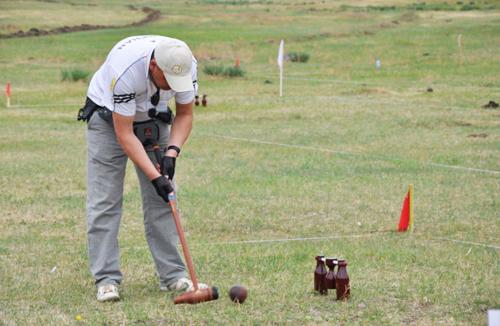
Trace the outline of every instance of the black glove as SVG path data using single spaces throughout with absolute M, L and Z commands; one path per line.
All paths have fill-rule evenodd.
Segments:
M 170 181 L 164 176 L 161 176 L 151 181 L 154 187 L 155 187 L 156 191 L 160 197 L 162 197 L 168 204 L 169 200 L 169 194 L 174 191 L 173 187 Z
M 148 110 L 148 116 L 152 119 L 157 119 L 163 122 L 171 125 L 173 120 L 173 114 L 170 108 L 168 107 L 167 106 L 167 111 L 163 112 L 158 112 L 155 107 Z
M 166 175 L 170 180 L 174 180 L 173 179 L 175 172 L 176 157 L 164 156 L 161 161 L 160 166 L 160 172 L 162 175 Z

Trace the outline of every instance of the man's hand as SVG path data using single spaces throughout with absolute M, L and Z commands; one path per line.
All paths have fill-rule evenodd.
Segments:
M 161 176 L 151 181 L 154 187 L 155 187 L 156 191 L 160 197 L 162 197 L 163 200 L 168 203 L 169 201 L 169 194 L 174 191 L 173 187 L 170 181 L 164 176 Z
M 174 180 L 173 179 L 175 172 L 176 157 L 166 156 L 164 156 L 161 161 L 160 168 L 160 174 L 168 176 L 169 181 L 170 180 Z

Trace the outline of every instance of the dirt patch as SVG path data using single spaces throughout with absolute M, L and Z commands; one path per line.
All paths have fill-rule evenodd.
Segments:
M 485 133 L 480 133 L 478 134 L 472 134 L 468 135 L 468 137 L 477 138 L 485 138 L 489 135 Z
M 141 11 L 147 15 L 139 21 L 130 24 L 120 25 L 96 25 L 84 24 L 72 26 L 65 26 L 54 28 L 49 30 L 45 30 L 36 28 L 32 28 L 27 31 L 20 30 L 9 34 L 0 34 L 0 39 L 26 37 L 41 36 L 83 31 L 117 28 L 142 26 L 142 25 L 158 20 L 161 16 L 160 11 L 147 7 L 143 7 Z M 137 10 L 139 9 L 129 4 L 128 8 L 131 10 Z
M 342 95 L 363 95 L 384 94 L 391 94 L 391 92 L 383 88 L 369 87 L 362 85 L 362 87 L 360 88 L 349 90 L 350 91 L 341 92 Z
M 68 2 L 67 4 L 71 5 L 72 6 L 81 6 L 96 7 L 97 5 L 93 3 L 82 3 Z M 38 0 L 39 2 L 54 3 L 58 3 L 58 1 L 54 0 Z
M 334 36 L 339 36 L 329 32 L 321 32 L 323 33 L 305 35 L 303 36 L 298 36 L 294 38 L 295 41 L 300 42 L 314 41 L 315 40 L 333 37 Z
M 500 13 L 496 11 L 489 12 L 476 10 L 474 11 L 439 11 L 419 12 L 419 16 L 423 18 L 428 18 L 440 20 L 467 19 L 471 19 L 494 18 L 498 18 L 500 15 Z
M 454 123 L 453 121 L 453 125 L 463 127 L 468 127 L 472 126 L 472 123 L 459 121 L 455 121 Z
M 483 108 L 488 109 L 498 109 L 499 105 L 499 104 L 494 101 L 489 101 L 489 103 L 486 103 L 488 104 L 482 106 Z

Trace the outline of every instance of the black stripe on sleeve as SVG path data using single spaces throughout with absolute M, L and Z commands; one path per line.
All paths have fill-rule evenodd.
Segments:
M 136 98 L 136 93 L 131 93 L 129 94 L 119 94 L 113 95 L 114 103 L 127 103 Z

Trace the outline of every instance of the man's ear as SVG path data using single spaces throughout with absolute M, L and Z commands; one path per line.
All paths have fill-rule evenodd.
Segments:
M 157 63 L 155 59 L 156 58 L 152 58 L 150 61 L 150 62 L 149 68 L 151 69 L 155 69 L 153 68 L 157 67 Z

